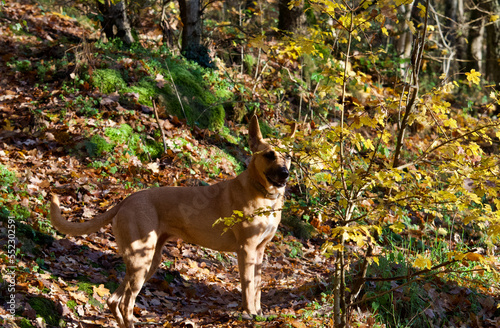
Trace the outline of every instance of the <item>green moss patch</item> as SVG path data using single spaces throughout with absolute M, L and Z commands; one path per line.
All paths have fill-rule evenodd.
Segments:
M 43 318 L 46 324 L 50 326 L 60 326 L 60 320 L 62 319 L 57 310 L 54 302 L 46 298 L 42 297 L 33 297 L 28 300 L 28 302 L 35 311 L 37 316 Z
M 225 111 L 222 105 L 226 97 L 232 96 L 232 94 L 212 92 L 209 87 L 204 78 L 204 70 L 191 64 L 193 67 L 189 67 L 184 61 L 180 60 L 168 59 L 165 64 L 157 65 L 159 70 L 164 77 L 166 82 L 161 91 L 160 102 L 164 105 L 168 112 L 181 118 L 185 118 L 191 124 L 196 124 L 204 128 L 208 128 L 214 130 L 219 130 L 224 125 Z M 175 84 L 175 87 L 171 84 L 172 78 Z
M 93 86 L 106 94 L 112 93 L 117 91 L 121 94 L 134 93 L 139 95 L 138 102 L 143 105 L 153 107 L 152 100 L 156 100 L 165 107 L 167 112 L 187 121 L 191 125 L 195 125 L 213 130 L 219 130 L 223 127 L 226 113 L 223 104 L 228 103 L 233 96 L 232 89 L 228 82 L 220 79 L 219 73 L 211 69 L 207 69 L 182 58 L 159 58 L 155 56 L 145 59 L 139 64 L 131 64 L 125 67 L 97 69 L 93 71 L 91 81 Z
M 160 157 L 164 150 L 162 142 L 147 137 L 146 135 L 135 132 L 131 126 L 127 124 L 122 124 L 121 126 L 106 128 L 104 132 L 105 136 L 95 135 L 85 142 L 85 147 L 88 154 L 92 157 L 103 157 L 116 149 L 118 157 L 127 153 L 130 155 L 136 156 L 142 160 L 147 160 Z
M 112 69 L 97 69 L 93 71 L 92 78 L 92 85 L 97 88 L 102 92 L 107 94 L 124 89 L 127 85 L 120 72 L 116 70 Z

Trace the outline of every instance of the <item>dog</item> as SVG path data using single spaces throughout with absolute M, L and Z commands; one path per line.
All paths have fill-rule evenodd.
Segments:
M 273 237 L 280 221 L 286 183 L 290 174 L 291 157 L 276 150 L 262 137 L 257 117 L 253 115 L 249 125 L 249 145 L 253 154 L 247 169 L 235 178 L 208 186 L 190 187 L 163 187 L 147 189 L 134 193 L 106 212 L 89 221 L 81 222 L 70 222 L 62 217 L 58 197 L 53 193 L 50 207 L 51 223 L 62 234 L 75 235 L 83 235 L 98 231 L 103 226 L 111 222 L 118 247 L 126 266 L 126 273 L 122 283 L 106 302 L 121 328 L 134 328 L 133 310 L 136 298 L 143 285 L 154 273 L 161 262 L 162 248 L 167 241 L 181 239 L 186 242 L 221 251 L 236 252 L 240 276 L 242 296 L 242 306 L 245 316 L 251 317 L 262 314 L 261 300 L 261 272 L 265 246 Z M 245 218 L 228 229 L 219 219 L 231 217 L 236 211 Z M 290 136 L 294 135 L 295 127 Z

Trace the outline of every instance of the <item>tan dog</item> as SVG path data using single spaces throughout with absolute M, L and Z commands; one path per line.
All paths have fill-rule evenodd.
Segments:
M 233 252 L 237 253 L 242 291 L 242 307 L 248 314 L 255 315 L 262 313 L 260 301 L 261 270 L 265 246 L 273 237 L 281 218 L 281 211 L 286 182 L 289 176 L 290 158 L 274 150 L 272 146 L 263 140 L 257 118 L 253 115 L 249 127 L 249 144 L 253 154 L 248 169 L 234 179 L 209 186 L 191 187 L 166 187 L 147 189 L 131 195 L 111 209 L 92 220 L 79 223 L 66 221 L 62 216 L 57 195 L 52 195 L 51 212 L 51 220 L 54 227 L 64 234 L 75 235 L 88 234 L 111 222 L 118 246 L 126 265 L 126 274 L 122 283 L 108 300 L 109 307 L 121 328 L 133 328 L 133 309 L 135 300 L 143 285 L 155 272 L 161 261 L 162 249 L 167 240 L 180 238 L 186 242 L 196 244 L 216 250 Z M 231 217 L 234 210 L 241 211 L 249 219 L 239 223 L 224 233 L 225 224 L 214 224 L 220 217 Z M 261 213 L 270 208 L 265 215 Z

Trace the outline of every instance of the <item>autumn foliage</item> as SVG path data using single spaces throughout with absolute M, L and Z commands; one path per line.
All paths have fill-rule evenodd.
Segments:
M 406 20 L 397 10 L 410 1 L 287 1 L 309 21 L 305 28 L 285 33 L 274 28 L 276 1 L 259 2 L 249 7 L 228 7 L 230 2 L 212 2 L 204 9 L 205 39 L 216 69 L 203 68 L 183 58 L 178 47 L 163 40 L 156 19 L 160 13 L 174 33 L 180 25 L 179 8 L 172 1 L 165 7 L 155 3 L 150 10 L 131 7 L 138 39 L 128 48 L 119 41 L 99 42 L 99 20 L 76 20 L 50 6 L 0 0 L 0 217 L 1 251 L 0 311 L 2 327 L 60 326 L 62 322 L 85 327 L 110 326 L 112 316 L 104 304 L 110 292 L 116 288 L 124 270 L 109 227 L 92 236 L 64 238 L 49 225 L 47 202 L 49 192 L 59 193 L 65 215 L 73 220 L 89 219 L 136 190 L 162 185 L 198 185 L 223 180 L 240 173 L 248 156 L 245 127 L 249 114 L 258 113 L 265 136 L 282 140 L 278 147 L 293 154 L 293 177 L 289 183 L 282 226 L 267 251 L 263 275 L 263 303 L 268 317 L 256 322 L 241 320 L 238 314 L 239 296 L 235 256 L 180 243 L 168 243 L 161 268 L 141 292 L 134 312 L 142 321 L 170 327 L 339 327 L 462 326 L 495 327 L 500 319 L 499 247 L 500 243 L 500 93 L 495 82 L 488 82 L 478 70 L 442 71 L 439 22 L 429 1 L 418 1 L 415 6 L 416 17 Z M 392 46 L 405 32 L 413 38 L 409 58 L 397 53 Z M 9 316 L 9 286 L 15 290 L 15 316 Z M 281 137 L 294 121 L 299 127 L 293 140 Z M 92 9 L 75 0 L 73 15 Z M 229 227 L 237 221 L 221 217 Z M 492 25 L 499 18 L 491 14 Z

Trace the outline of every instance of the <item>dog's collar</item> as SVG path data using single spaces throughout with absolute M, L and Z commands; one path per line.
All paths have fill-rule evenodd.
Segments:
M 272 193 L 268 192 L 266 188 L 260 183 L 257 181 L 253 180 L 253 185 L 257 190 L 258 191 L 263 194 L 265 198 L 274 200 L 280 197 L 282 195 L 278 192 Z

